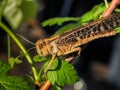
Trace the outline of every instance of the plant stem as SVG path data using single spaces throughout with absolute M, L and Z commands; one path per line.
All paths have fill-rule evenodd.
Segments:
M 8 63 L 10 63 L 11 52 L 10 47 L 10 37 L 7 33 L 7 39 L 8 51 Z
M 14 40 L 21 50 L 25 55 L 26 58 L 31 66 L 32 71 L 36 82 L 37 80 L 38 82 L 38 78 L 37 71 L 32 60 L 32 59 L 27 51 L 23 45 L 13 32 L 7 27 L 4 23 L 0 22 L 0 27 L 6 32 L 7 32 L 8 35 Z
M 120 0 L 112 0 L 108 7 L 104 12 L 101 17 L 105 17 L 111 14 L 118 5 L 120 2 Z
M 104 1 L 106 8 L 108 8 L 108 2 L 109 1 L 105 0 Z

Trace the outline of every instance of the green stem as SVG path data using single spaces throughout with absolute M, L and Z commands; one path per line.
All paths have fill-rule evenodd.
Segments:
M 108 8 L 108 2 L 109 1 L 105 0 L 104 1 L 106 8 Z
M 8 34 L 7 36 L 8 48 L 8 64 L 10 59 L 11 55 L 10 44 L 10 36 Z
M 23 45 L 13 32 L 7 27 L 4 23 L 0 22 L 0 26 L 3 30 L 7 32 L 10 37 L 14 40 L 21 50 L 25 55 L 26 58 L 31 66 L 32 71 L 36 82 L 37 80 L 38 82 L 38 78 L 37 71 L 32 60 L 32 59 L 27 51 Z

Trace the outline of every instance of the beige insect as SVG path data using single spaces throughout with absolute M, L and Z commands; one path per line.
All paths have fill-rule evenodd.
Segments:
M 120 13 L 115 13 L 113 14 L 112 14 L 106 17 L 100 19 L 96 21 L 91 22 L 86 25 L 79 28 L 74 29 L 70 31 L 63 33 L 59 35 L 53 36 L 49 38 L 41 39 L 39 40 L 35 43 L 37 52 L 40 56 L 52 56 L 52 58 L 51 62 L 52 64 L 52 60 L 57 56 L 62 56 L 70 54 L 76 52 L 78 52 L 79 55 L 81 51 L 81 47 L 80 46 L 85 44 L 91 41 L 99 38 L 111 36 L 116 34 L 116 31 L 112 30 L 114 29 L 120 25 Z M 48 66 L 49 68 L 49 65 Z

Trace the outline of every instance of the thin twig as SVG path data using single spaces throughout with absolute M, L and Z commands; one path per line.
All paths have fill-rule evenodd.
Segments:
M 120 0 L 112 0 L 109 6 L 108 7 L 102 15 L 102 17 L 105 17 L 111 14 L 118 5 L 120 2 Z
M 51 85 L 51 83 L 47 80 L 45 83 L 39 90 L 49 90 L 49 89 Z

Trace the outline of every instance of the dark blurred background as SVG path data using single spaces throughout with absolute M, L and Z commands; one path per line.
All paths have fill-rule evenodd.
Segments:
M 77 71 L 79 76 L 84 80 L 87 85 L 87 90 L 120 90 L 119 87 L 119 85 L 120 83 L 112 80 L 114 77 L 115 76 L 109 78 L 109 73 L 112 61 L 111 58 L 114 57 L 115 47 L 117 45 L 116 41 L 119 37 L 119 35 L 116 35 L 111 37 L 95 40 L 87 44 L 81 53 L 80 57 L 75 61 L 73 63 Z M 103 2 L 104 4 L 103 0 L 37 0 L 38 3 L 40 8 L 38 11 L 38 13 L 35 20 L 32 20 L 26 23 L 21 24 L 17 31 L 14 32 L 18 34 L 19 34 L 31 41 L 35 43 L 35 42 L 41 38 L 44 38 L 52 35 L 55 31 L 59 29 L 61 27 L 55 26 L 42 28 L 40 23 L 47 19 L 55 17 L 68 17 L 66 16 L 75 17 L 79 17 L 86 12 L 90 10 L 93 6 Z M 0 30 L 0 58 L 4 60 L 8 60 L 7 59 L 6 33 L 2 30 Z M 12 72 L 12 74 L 17 74 L 21 76 L 22 76 L 27 73 L 30 73 L 29 65 L 28 65 L 26 60 L 24 60 L 22 64 L 15 66 L 15 68 Z M 20 53 L 19 50 L 19 49 L 16 44 L 13 41 L 11 42 L 12 56 L 16 56 Z M 25 41 L 20 38 L 22 42 L 23 42 L 27 49 L 28 49 L 34 46 L 32 45 L 31 45 Z M 30 52 L 33 56 L 36 55 L 36 51 L 35 50 L 31 50 Z M 5 23 L 11 28 L 3 16 L 3 22 Z M 119 72 L 119 70 L 115 72 Z M 118 78 L 119 81 L 119 77 L 115 77 Z

